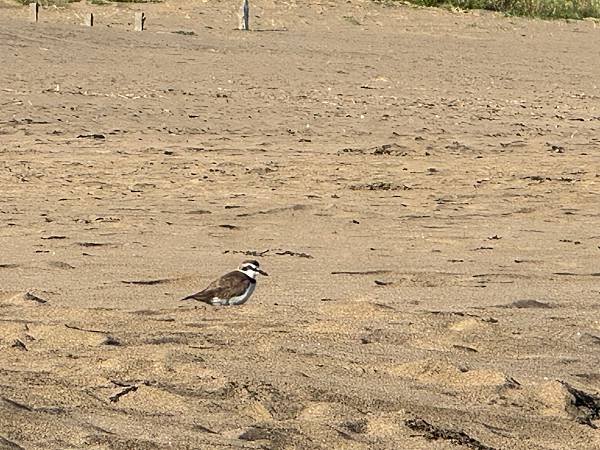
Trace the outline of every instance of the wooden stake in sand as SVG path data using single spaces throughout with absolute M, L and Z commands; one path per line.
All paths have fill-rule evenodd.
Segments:
M 86 13 L 84 17 L 84 25 L 87 26 L 92 27 L 93 25 L 94 18 L 92 13 Z
M 144 13 L 142 12 L 137 12 L 135 13 L 134 22 L 134 30 L 137 31 L 143 31 L 144 29 L 145 22 L 146 18 Z
M 39 4 L 36 2 L 34 2 L 29 4 L 30 10 L 30 18 L 32 22 L 36 23 L 38 22 L 39 14 Z
M 249 30 L 249 0 L 243 0 L 240 17 L 240 24 L 239 29 L 241 30 L 245 30 L 245 31 Z

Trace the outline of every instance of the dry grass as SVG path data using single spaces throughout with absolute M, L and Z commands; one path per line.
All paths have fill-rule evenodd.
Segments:
M 482 9 L 501 12 L 508 15 L 533 17 L 549 19 L 571 19 L 600 18 L 600 0 L 407 0 L 412 4 L 423 6 L 448 7 L 463 9 Z M 394 0 L 387 0 L 393 3 Z

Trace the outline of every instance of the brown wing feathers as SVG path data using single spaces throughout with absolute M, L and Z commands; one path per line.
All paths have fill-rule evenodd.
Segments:
M 214 291 L 212 290 L 206 289 L 202 291 L 188 296 L 182 299 L 183 300 L 195 300 L 207 303 L 210 303 L 211 301 L 215 296 L 213 293 Z
M 214 297 L 222 298 L 220 299 L 235 297 L 243 294 L 246 290 L 251 282 L 255 281 L 240 271 L 233 271 L 216 280 L 209 284 L 204 290 L 186 297 L 181 300 L 195 300 L 207 303 L 209 304 Z

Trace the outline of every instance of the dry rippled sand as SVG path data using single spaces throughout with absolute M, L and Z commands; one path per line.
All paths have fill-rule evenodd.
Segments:
M 27 22 L 27 9 L 4 3 L 0 13 L 0 443 L 1 449 L 315 448 L 382 449 L 599 449 L 600 379 L 600 276 L 599 185 L 600 177 L 599 29 L 594 22 L 548 22 L 351 2 L 304 3 L 253 2 L 253 33 L 235 32 L 237 1 L 196 3 L 177 0 L 143 6 L 148 17 L 146 33 L 129 32 L 136 5 L 45 7 L 37 27 Z M 261 279 L 253 298 L 241 308 L 194 307 L 177 301 L 249 256 L 259 259 L 271 276 Z M 95 12 L 95 28 L 80 27 L 85 10 Z

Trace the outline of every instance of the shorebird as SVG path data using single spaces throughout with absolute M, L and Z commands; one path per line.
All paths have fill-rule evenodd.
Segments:
M 268 277 L 268 274 L 259 268 L 259 262 L 255 260 L 244 260 L 237 269 L 224 275 L 210 283 L 204 290 L 186 297 L 181 300 L 194 300 L 217 306 L 239 305 L 245 303 L 253 293 L 256 287 L 256 278 L 259 273 Z

